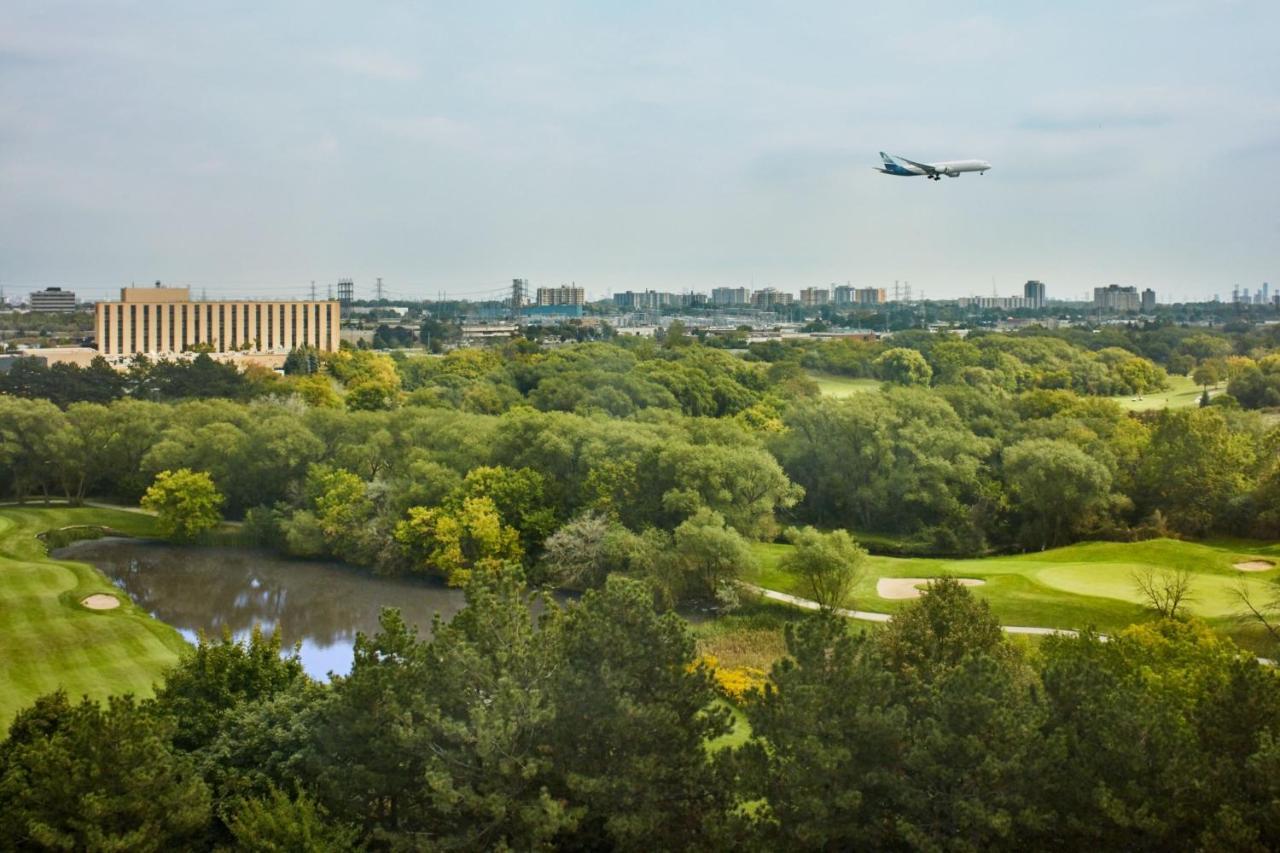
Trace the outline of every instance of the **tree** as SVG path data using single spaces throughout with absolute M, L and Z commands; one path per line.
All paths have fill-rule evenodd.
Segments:
M 622 568 L 625 560 L 622 552 L 627 531 L 600 513 L 587 513 L 569 522 L 545 540 L 542 560 L 547 580 L 558 586 L 585 589 L 601 586 L 609 572 Z
M 932 377 L 933 371 L 924 357 L 919 351 L 902 347 L 896 347 L 886 351 L 874 361 L 882 379 L 902 385 L 928 385 Z
M 1256 452 L 1248 435 L 1231 429 L 1226 416 L 1216 405 L 1201 409 L 1167 410 L 1160 414 L 1138 472 L 1138 496 L 1145 510 L 1161 509 L 1176 529 L 1188 534 L 1202 534 L 1217 525 L 1234 499 L 1252 489 L 1250 474 L 1256 462 Z
M 32 492 L 41 492 L 46 502 L 57 485 L 56 454 L 65 448 L 69 437 L 67 418 L 56 406 L 45 400 L 30 400 L 0 395 L 0 472 L 9 482 L 14 495 L 20 503 Z
M 303 346 L 292 349 L 287 356 L 283 368 L 285 375 L 305 375 L 319 373 L 321 364 L 320 353 L 316 348 L 311 346 Z
M 713 848 L 713 830 L 731 805 L 732 792 L 715 774 L 704 744 L 730 730 L 729 713 L 717 700 L 710 671 L 695 662 L 695 644 L 684 621 L 674 613 L 657 614 L 651 591 L 640 581 L 611 576 L 602 589 L 588 590 L 578 605 L 568 609 L 554 634 L 556 668 L 547 691 L 555 711 L 548 742 L 565 799 L 584 811 L 580 822 L 563 845 L 572 849 L 667 850 Z
M 396 525 L 394 536 L 417 567 L 438 573 L 452 586 L 466 586 L 473 571 L 498 572 L 506 563 L 519 562 L 523 555 L 518 531 L 504 524 L 492 500 L 486 497 L 466 498 L 457 509 L 414 507 L 408 511 L 408 518 Z
M 86 698 L 73 707 L 62 692 L 43 697 L 16 718 L 0 751 L 0 849 L 160 851 L 198 847 L 210 820 L 210 795 L 190 758 L 174 751 L 168 742 L 173 725 L 130 696 L 109 698 L 104 705 Z
M 1184 607 L 1193 597 L 1191 593 L 1192 573 L 1189 568 L 1157 568 L 1150 565 L 1134 570 L 1132 577 L 1135 584 L 1147 604 L 1163 618 L 1170 619 L 1177 617 Z
M 861 578 L 868 553 L 844 529 L 823 533 L 811 527 L 789 529 L 787 536 L 793 547 L 780 561 L 779 568 L 801 578 L 810 596 L 824 610 L 830 611 L 848 605 L 853 590 Z
M 282 657 L 281 637 L 278 629 L 267 637 L 256 625 L 247 641 L 235 641 L 227 631 L 218 642 L 200 635 L 194 650 L 166 674 L 164 682 L 157 692 L 156 701 L 159 708 L 174 719 L 173 742 L 182 750 L 193 751 L 209 745 L 221 730 L 229 713 L 241 704 L 261 701 L 289 688 L 295 681 L 305 679 L 296 648 L 289 657 Z
M 467 472 L 458 495 L 462 499 L 484 497 L 490 499 L 502 518 L 503 523 L 519 531 L 522 549 L 528 554 L 541 546 L 543 541 L 555 528 L 557 523 L 555 508 L 548 505 L 546 480 L 540 473 L 529 468 L 513 469 L 501 466 L 479 466 Z
M 1111 475 L 1106 467 L 1069 442 L 1050 439 L 1028 439 L 1010 447 L 1004 451 L 1004 474 L 1016 506 L 1025 516 L 1024 538 L 1028 544 L 1045 548 L 1064 544 L 1071 533 L 1083 527 L 1105 504 L 1111 489 Z
M 1207 392 L 1210 386 L 1215 386 L 1225 378 L 1225 365 L 1217 360 L 1207 360 L 1198 365 L 1193 372 L 1193 381 Z
M 351 674 L 335 679 L 331 695 L 312 720 L 313 740 L 302 760 L 319 800 L 338 821 L 360 823 L 391 849 L 547 849 L 557 835 L 573 827 L 582 811 L 549 790 L 556 782 L 547 736 L 555 712 L 549 694 L 552 677 L 560 665 L 554 653 L 557 611 L 548 604 L 541 620 L 535 619 L 518 573 L 476 573 L 469 580 L 467 606 L 447 624 L 437 620 L 430 642 L 419 641 L 395 611 L 385 611 L 378 635 L 357 638 Z
M 724 518 L 720 514 L 703 507 L 675 529 L 670 559 L 680 571 L 682 581 L 680 595 L 715 600 L 717 596 L 732 590 L 742 572 L 755 567 L 756 560 L 748 544 L 736 530 L 726 526 Z
M 934 678 L 941 672 L 958 666 L 966 657 L 976 654 L 996 655 L 1005 648 L 1004 638 L 997 620 L 986 601 L 980 600 L 955 578 L 941 577 L 930 581 L 921 598 L 915 605 L 897 614 L 876 640 L 888 666 L 895 672 L 907 674 L 921 682 Z
M 167 537 L 179 541 L 191 541 L 203 533 L 216 528 L 221 522 L 220 508 L 224 501 L 208 473 L 182 468 L 175 471 L 163 471 L 156 475 L 155 481 L 140 501 L 143 508 L 156 512 L 161 529 Z
M 278 789 L 273 789 L 265 798 L 242 801 L 228 825 L 235 842 L 234 849 L 248 853 L 336 853 L 356 849 L 359 833 L 355 826 L 328 821 L 326 810 L 303 792 L 293 797 Z

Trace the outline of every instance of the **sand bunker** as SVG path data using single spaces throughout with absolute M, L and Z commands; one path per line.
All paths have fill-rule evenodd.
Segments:
M 1235 569 L 1246 572 L 1256 572 L 1267 571 L 1276 567 L 1273 562 L 1265 560 L 1252 560 L 1248 561 L 1238 562 L 1233 564 Z
M 92 594 L 81 601 L 82 605 L 89 609 L 98 610 L 108 610 L 117 608 L 121 605 L 118 598 L 109 594 Z
M 926 578 L 880 578 L 877 583 L 876 593 L 883 599 L 915 599 L 920 597 L 928 583 L 934 579 Z M 979 586 L 985 584 L 983 580 L 967 578 L 955 578 L 959 583 L 965 586 Z

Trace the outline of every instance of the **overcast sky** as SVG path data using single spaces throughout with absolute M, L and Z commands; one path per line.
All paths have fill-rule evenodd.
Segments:
M 1074 296 L 1111 281 L 1155 288 L 1163 299 L 1280 283 L 1280 1 L 1214 0 L 965 3 L 731 2 L 432 3 L 414 2 L 82 2 L 0 1 L 0 281 L 10 296 L 38 285 L 69 285 L 93 299 L 131 281 L 189 283 L 211 295 L 297 295 L 351 276 L 358 296 L 370 296 L 375 275 L 397 296 L 484 295 L 525 276 L 534 287 L 577 281 L 594 297 L 625 289 L 704 290 L 723 285 L 799 287 L 837 282 L 890 287 L 899 279 L 932 297 L 1018 292 L 1028 277 L 1046 281 L 1050 297 Z M 918 160 L 987 158 L 992 172 L 936 182 L 873 173 L 880 149 Z

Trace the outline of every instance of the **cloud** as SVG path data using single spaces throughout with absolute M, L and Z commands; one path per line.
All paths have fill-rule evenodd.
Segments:
M 446 147 L 466 148 L 481 141 L 481 136 L 476 129 L 464 122 L 442 115 L 423 116 L 377 120 L 375 125 L 392 136 L 410 141 Z
M 1084 132 L 1097 130 L 1157 128 L 1168 124 L 1172 119 L 1168 114 L 1156 113 L 1121 115 L 1086 111 L 1081 113 L 1052 115 L 1032 115 L 1021 120 L 1017 125 L 1019 129 L 1050 132 Z
M 408 81 L 418 79 L 421 75 L 421 69 L 414 63 L 383 53 L 353 48 L 347 48 L 329 61 L 331 65 L 349 74 L 383 81 Z
M 918 29 L 913 26 L 891 43 L 898 52 L 916 60 L 924 61 L 934 66 L 952 63 L 979 62 L 995 56 L 1009 54 L 1018 48 L 1019 42 L 1015 34 L 1004 24 L 990 16 L 975 16 L 960 20 L 942 21 Z

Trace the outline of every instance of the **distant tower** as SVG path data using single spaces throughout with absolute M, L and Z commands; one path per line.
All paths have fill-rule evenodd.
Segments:
M 1028 280 L 1024 286 L 1024 298 L 1028 307 L 1033 308 L 1044 308 L 1046 300 L 1046 289 L 1045 284 L 1037 280 Z
M 526 298 L 527 290 L 527 279 L 516 278 L 512 280 L 511 303 L 512 313 L 513 319 L 519 322 L 522 314 L 522 309 Z
M 376 300 L 379 302 L 383 301 L 383 286 L 381 277 L 377 277 L 375 287 L 376 295 Z
M 312 280 L 310 286 L 310 301 L 316 301 L 316 289 L 314 280 Z
M 350 309 L 353 299 L 353 294 L 354 288 L 352 279 L 340 279 L 337 284 L 338 301 L 341 303 L 341 310 L 345 313 Z

